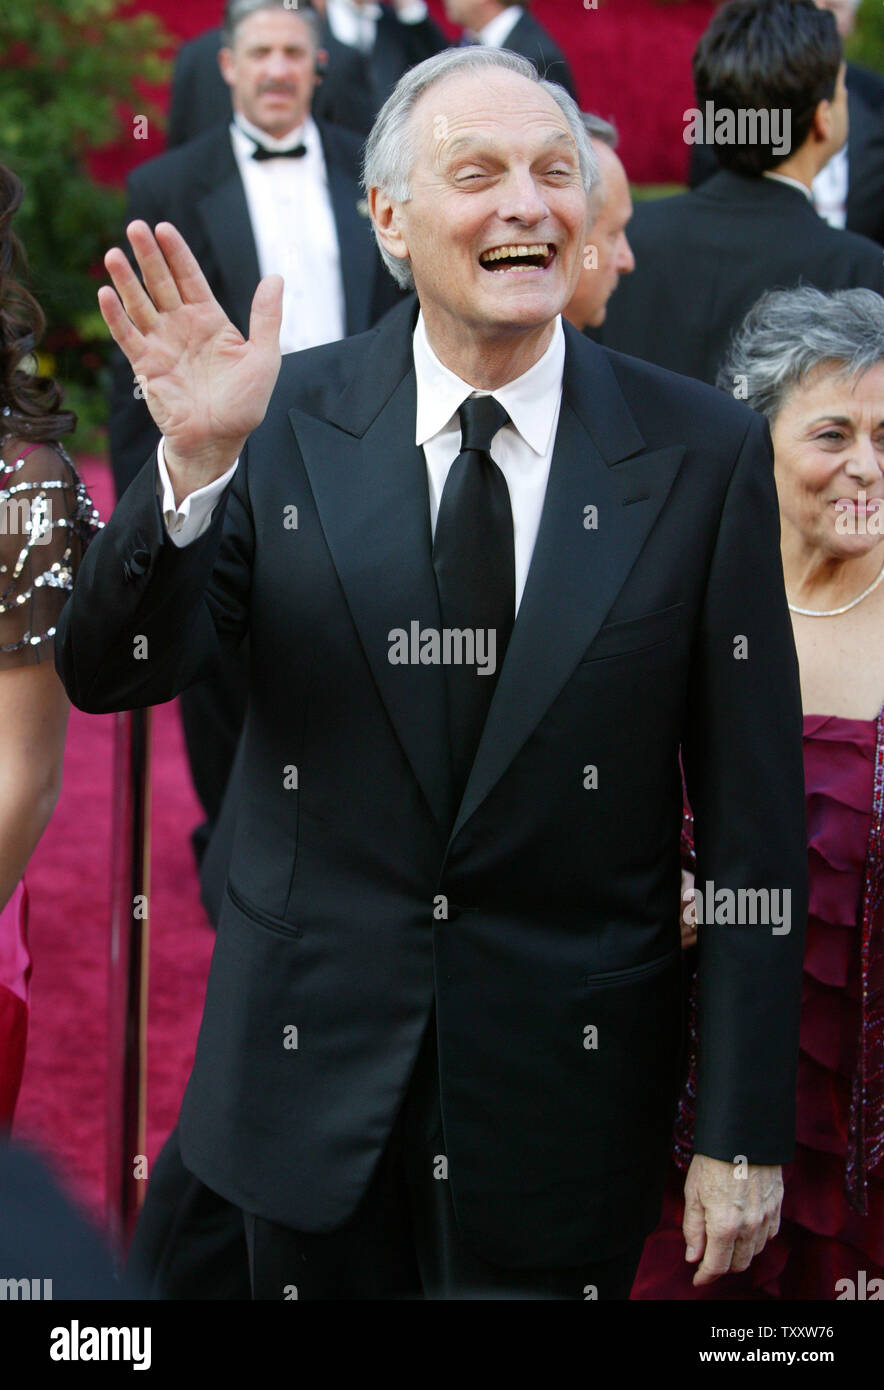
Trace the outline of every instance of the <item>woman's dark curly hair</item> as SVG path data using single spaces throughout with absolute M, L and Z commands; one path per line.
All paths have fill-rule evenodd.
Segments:
M 26 286 L 27 265 L 23 247 L 10 226 L 24 196 L 23 184 L 10 169 L 0 164 L 0 412 L 0 434 L 43 441 L 57 440 L 73 431 L 76 425 L 76 414 L 60 408 L 63 391 L 53 378 L 38 376 L 27 369 L 45 328 L 45 316 Z

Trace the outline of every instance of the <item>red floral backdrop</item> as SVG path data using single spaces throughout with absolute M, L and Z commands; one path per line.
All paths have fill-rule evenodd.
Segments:
M 687 0 L 666 4 L 658 0 L 597 0 L 597 9 L 579 0 L 534 0 L 533 11 L 570 57 L 583 107 L 615 120 L 621 133 L 621 152 L 632 180 L 637 183 L 681 182 L 686 178 L 687 149 L 683 141 L 683 111 L 694 102 L 690 65 L 693 48 L 716 6 L 712 0 Z M 136 0 L 133 8 L 154 11 L 172 34 L 184 40 L 217 23 L 223 7 L 220 0 L 189 0 L 185 7 L 177 0 Z M 92 166 L 97 177 L 110 182 L 120 181 L 132 165 L 164 149 L 162 132 L 152 131 L 148 140 L 128 141 L 95 157 Z M 441 20 L 441 0 L 430 0 L 431 11 Z

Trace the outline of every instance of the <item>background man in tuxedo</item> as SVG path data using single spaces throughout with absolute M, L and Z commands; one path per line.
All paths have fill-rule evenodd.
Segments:
M 271 275 L 254 294 L 248 342 L 226 318 L 180 234 L 170 224 L 128 226 L 144 286 L 121 250 L 109 251 L 99 304 L 114 338 L 143 377 L 163 438 L 91 547 L 57 626 L 56 661 L 73 702 L 95 712 L 170 699 L 251 631 L 241 802 L 197 1053 L 180 1120 L 183 1162 L 204 1184 L 243 1210 L 254 1297 L 443 1297 L 625 1297 L 661 1202 L 680 1065 L 680 749 L 695 818 L 699 876 L 727 895 L 749 888 L 791 894 L 787 928 L 708 920 L 700 933 L 700 1080 L 684 1234 L 701 1284 L 748 1263 L 778 1226 L 782 1162 L 791 1157 L 806 884 L 800 694 L 782 577 L 769 433 L 761 419 L 724 394 L 597 347 L 560 319 L 579 275 L 594 161 L 577 106 L 516 55 L 474 47 L 429 59 L 402 79 L 371 133 L 364 171 L 375 233 L 397 281 L 418 291 L 369 334 L 285 357 L 278 386 L 282 284 Z
M 617 132 L 612 124 L 591 113 L 583 113 L 583 121 L 592 143 L 599 169 L 599 181 L 588 197 L 588 239 L 582 272 L 571 300 L 564 311 L 564 316 L 579 330 L 599 326 L 604 322 L 608 301 L 616 289 L 621 276 L 633 273 L 635 262 L 626 232 L 633 210 L 627 175 L 622 163 L 616 154 Z
M 444 0 L 446 16 L 454 23 L 461 25 L 472 42 L 504 48 L 525 57 L 534 64 L 541 76 L 562 85 L 576 101 L 576 87 L 566 58 L 560 47 L 530 12 L 528 0 L 510 5 L 500 0 Z
M 884 79 L 878 74 L 847 61 L 845 69 L 849 137 L 845 144 L 835 152 L 813 180 L 811 190 L 814 206 L 830 225 L 850 230 L 884 243 L 884 118 L 881 107 L 884 102 Z M 719 167 L 714 146 L 695 144 L 691 150 L 690 185 L 695 188 L 714 174 Z M 839 34 L 844 41 L 852 31 L 859 0 L 815 0 L 819 8 L 831 10 L 835 17 Z
M 694 75 L 698 111 L 712 101 L 715 110 L 783 112 L 790 117 L 791 151 L 785 158 L 774 146 L 780 142 L 715 145 L 721 171 L 690 193 L 639 204 L 629 229 L 637 267 L 612 300 L 598 339 L 605 345 L 713 383 L 733 330 L 765 290 L 808 283 L 826 291 L 857 286 L 884 292 L 884 266 L 880 246 L 849 231 L 835 229 L 817 215 L 810 200 L 814 178 L 843 144 L 847 134 L 847 104 L 841 46 L 833 17 L 807 0 L 732 0 L 715 14 L 694 55 Z
M 389 5 L 367 0 L 318 0 L 313 7 L 320 18 L 320 64 L 322 79 L 314 98 L 314 115 L 366 135 L 377 112 L 397 80 L 409 67 L 447 46 L 447 39 L 429 17 L 424 0 L 395 0 Z M 221 121 L 229 121 L 232 113 L 229 89 L 220 74 L 219 53 L 224 41 L 224 26 L 218 26 L 183 44 L 177 53 L 171 88 L 167 144 L 172 147 L 196 137 Z M 297 7 L 302 14 L 310 6 L 303 3 Z
M 360 139 L 311 117 L 311 100 L 317 84 L 318 23 L 313 12 L 288 9 L 280 0 L 234 0 L 228 8 L 231 28 L 220 60 L 236 112 L 233 123 L 221 125 L 186 146 L 147 162 L 129 175 L 129 219 L 172 220 L 194 250 L 219 303 L 239 330 L 247 331 L 250 302 L 261 276 L 280 272 L 286 283 L 280 346 L 285 353 L 366 330 L 399 297 L 376 252 L 359 180 Z M 183 693 L 181 704 L 188 759 L 208 821 L 195 832 L 194 847 L 200 857 L 217 814 L 242 726 L 246 694 L 246 651 L 229 655 L 213 679 Z M 111 455 L 118 496 L 125 490 L 160 437 L 140 388 L 136 391 L 128 363 L 118 351 L 114 354 L 110 430 Z

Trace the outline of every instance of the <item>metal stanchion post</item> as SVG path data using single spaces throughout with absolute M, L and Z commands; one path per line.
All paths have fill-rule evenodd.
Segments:
M 145 1186 L 139 1167 L 144 1165 L 146 1094 L 146 1040 L 148 993 L 150 812 L 150 755 L 151 709 L 120 712 L 115 717 L 109 1007 L 107 1118 L 107 1226 L 113 1249 L 121 1254 L 129 1244 Z

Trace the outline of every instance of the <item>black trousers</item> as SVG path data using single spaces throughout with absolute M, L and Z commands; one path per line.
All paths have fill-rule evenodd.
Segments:
M 435 1019 L 433 1011 L 400 1112 L 372 1179 L 351 1220 L 332 1234 L 301 1233 L 244 1211 L 243 1215 L 253 1299 L 350 1299 L 628 1299 L 642 1252 L 643 1241 L 604 1261 L 551 1270 L 510 1270 L 487 1263 L 463 1242 L 457 1224 L 447 1178 L 439 1096 Z

